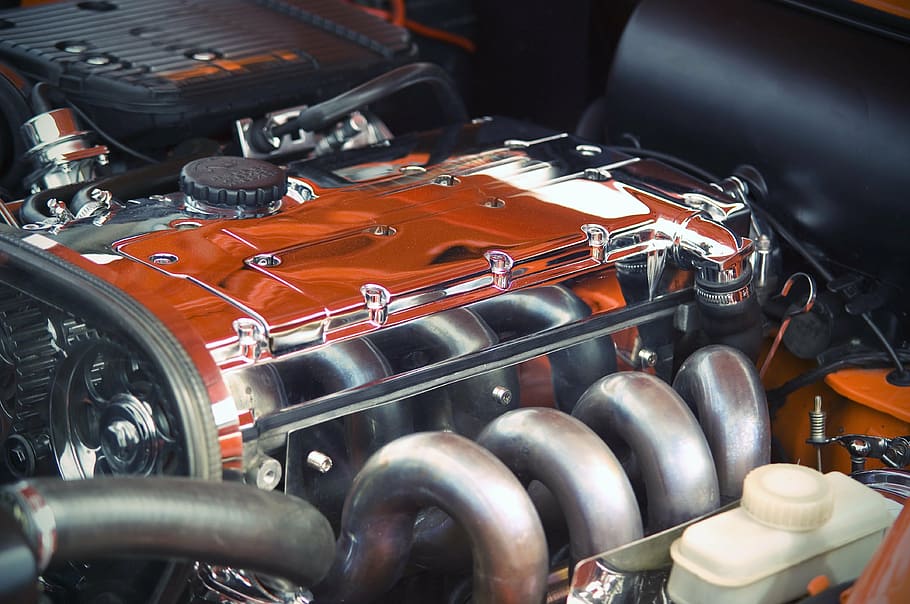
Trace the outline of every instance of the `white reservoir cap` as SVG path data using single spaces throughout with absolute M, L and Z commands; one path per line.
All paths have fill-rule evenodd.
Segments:
M 820 473 L 808 467 L 789 464 L 770 464 L 753 469 L 745 478 L 741 506 L 757 521 L 769 527 L 790 531 L 809 531 L 817 529 L 830 520 L 834 509 L 834 495 L 828 480 Z

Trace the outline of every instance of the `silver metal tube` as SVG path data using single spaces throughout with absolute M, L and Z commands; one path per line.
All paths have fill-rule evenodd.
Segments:
M 502 461 L 524 482 L 536 479 L 546 486 L 556 498 L 568 524 L 572 559 L 576 561 L 600 553 L 641 538 L 643 533 L 641 517 L 635 496 L 625 472 L 613 453 L 593 431 L 575 418 L 554 409 L 542 408 L 527 408 L 511 412 L 493 421 L 479 436 L 477 442 L 488 449 Z
M 685 403 L 668 385 L 652 375 L 636 372 L 621 372 L 603 378 L 589 388 L 578 402 L 573 415 L 592 428 L 615 450 L 614 442 L 626 445 L 634 456 L 645 486 L 648 515 L 647 532 L 653 532 L 676 525 L 719 507 L 719 492 L 716 472 L 709 447 L 696 419 Z
M 714 345 L 702 348 L 691 355 L 682 365 L 672 385 L 695 412 L 705 434 L 714 457 L 719 482 L 721 497 L 727 502 L 742 496 L 742 486 L 745 476 L 751 469 L 770 463 L 770 422 L 765 391 L 753 363 L 742 352 L 727 346 Z
M 540 522 L 524 488 L 508 469 L 488 451 L 465 438 L 451 433 L 420 433 L 401 438 L 380 449 L 357 476 L 345 503 L 335 560 L 327 578 L 313 590 L 320 604 L 361 602 L 388 589 L 401 574 L 410 548 L 415 516 L 425 506 L 437 506 L 457 520 L 468 534 L 472 545 L 474 586 L 473 601 L 477 604 L 535 604 L 542 601 L 546 592 L 548 565 L 546 541 Z

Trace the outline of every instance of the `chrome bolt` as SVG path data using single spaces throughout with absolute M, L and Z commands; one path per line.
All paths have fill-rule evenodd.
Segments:
M 370 227 L 366 229 L 366 232 L 373 235 L 381 237 L 386 237 L 395 235 L 397 233 L 397 229 L 391 226 L 387 225 L 375 225 L 377 226 Z
M 506 202 L 500 198 L 492 197 L 482 202 L 482 206 L 495 209 L 501 208 L 505 206 Z
M 252 318 L 243 317 L 234 321 L 233 326 L 238 338 L 238 344 L 240 355 L 250 361 L 256 361 L 261 357 L 268 344 L 264 329 L 260 323 Z
M 315 450 L 307 454 L 307 465 L 311 468 L 323 474 L 327 473 L 333 467 L 333 461 L 329 456 L 319 451 Z
M 280 265 L 282 261 L 279 257 L 273 254 L 260 254 L 252 257 L 248 262 L 250 265 L 267 268 Z
M 369 316 L 369 321 L 377 326 L 385 324 L 388 319 L 388 306 L 391 295 L 389 291 L 380 285 L 374 284 L 366 284 L 360 288 Z
M 432 182 L 437 185 L 441 186 L 450 187 L 454 186 L 460 183 L 460 180 L 456 177 L 452 175 L 448 174 L 444 174 L 438 176 L 434 178 Z
M 157 265 L 168 265 L 176 263 L 180 259 L 176 255 L 168 253 L 156 253 L 149 257 L 150 262 Z
M 500 404 L 504 406 L 507 406 L 511 404 L 513 396 L 511 390 L 503 386 L 495 386 L 492 392 L 495 400 Z
M 82 43 L 72 43 L 64 46 L 62 51 L 72 54 L 80 54 L 86 52 L 89 48 L 88 44 Z
M 641 348 L 638 353 L 638 358 L 641 363 L 642 367 L 655 367 L 658 361 L 658 356 L 656 352 L 650 349 L 646 348 Z
M 493 287 L 502 290 L 508 289 L 511 283 L 512 277 L 512 269 L 514 265 L 514 261 L 507 253 L 497 250 L 492 250 L 485 253 L 484 256 L 489 263 L 492 276 L 492 283 Z
M 604 227 L 594 224 L 585 224 L 580 228 L 586 234 L 591 253 L 591 257 L 598 262 L 604 262 L 606 256 L 607 244 L 609 240 L 609 231 Z
M 288 194 L 295 198 L 298 203 L 303 203 L 311 200 L 315 198 L 315 194 L 310 186 L 304 182 L 296 179 L 290 178 L 288 180 Z

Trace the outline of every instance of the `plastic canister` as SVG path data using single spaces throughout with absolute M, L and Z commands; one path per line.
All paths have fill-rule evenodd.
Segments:
M 883 496 L 837 471 L 823 475 L 807 467 L 789 464 L 769 464 L 755 469 L 746 476 L 741 507 L 712 517 L 689 527 L 671 546 L 673 566 L 668 584 L 668 594 L 676 604 L 700 604 L 706 602 L 723 602 L 727 604 L 774 604 L 790 601 L 803 595 L 810 580 L 824 574 L 835 584 L 857 578 L 894 520 Z

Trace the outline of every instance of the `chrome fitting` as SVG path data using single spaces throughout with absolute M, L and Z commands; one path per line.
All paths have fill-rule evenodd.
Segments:
M 96 167 L 107 165 L 109 151 L 107 147 L 102 145 L 93 146 L 88 142 L 90 133 L 81 128 L 74 112 L 67 108 L 50 110 L 35 116 L 21 126 L 20 131 L 28 147 L 27 156 L 36 169 L 26 179 L 28 187 L 34 192 L 66 185 L 89 181 L 96 177 Z
M 243 317 L 233 321 L 233 326 L 237 334 L 239 351 L 241 356 L 249 361 L 254 362 L 260 359 L 263 353 L 268 347 L 268 339 L 262 326 L 259 322 L 251 318 Z
M 388 306 L 391 296 L 390 292 L 382 286 L 377 284 L 365 284 L 360 290 L 364 299 L 365 305 L 369 315 L 369 321 L 375 325 L 380 326 L 386 323 L 388 319 Z
M 314 450 L 307 455 L 306 462 L 308 466 L 322 474 L 327 473 L 333 466 L 333 459 L 321 451 Z
M 508 289 L 511 284 L 512 278 L 512 271 L 514 264 L 514 259 L 505 252 L 497 250 L 492 250 L 485 253 L 484 256 L 489 263 L 492 276 L 492 284 L 494 288 L 502 290 Z
M 610 235 L 608 229 L 600 225 L 594 224 L 583 224 L 581 230 L 585 233 L 590 250 L 592 259 L 600 263 L 604 262 Z

